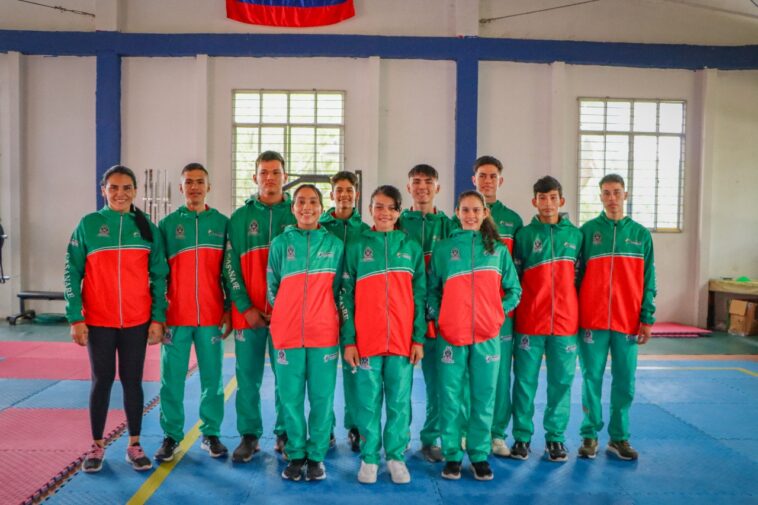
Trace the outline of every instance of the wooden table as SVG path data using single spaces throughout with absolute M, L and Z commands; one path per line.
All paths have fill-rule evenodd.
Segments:
M 716 311 L 716 298 L 719 293 L 726 298 L 727 302 L 732 299 L 737 299 L 758 300 L 758 281 L 740 282 L 732 280 L 720 279 L 710 279 L 709 284 L 708 311 L 707 316 L 707 329 L 715 329 Z

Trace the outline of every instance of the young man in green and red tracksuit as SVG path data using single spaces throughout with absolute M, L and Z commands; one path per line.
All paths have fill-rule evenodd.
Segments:
M 331 190 L 330 197 L 336 206 L 323 213 L 318 223 L 340 239 L 345 246 L 359 239 L 362 232 L 369 229 L 369 226 L 362 221 L 361 216 L 356 206 L 360 193 L 358 189 L 358 178 L 353 172 L 341 171 L 331 177 Z M 349 372 L 350 368 L 343 358 L 342 365 L 342 371 L 344 402 L 344 426 L 348 431 L 348 438 L 353 452 L 360 452 L 360 436 L 355 417 L 355 411 L 358 401 L 354 374 Z M 341 340 L 340 345 L 341 356 L 344 356 L 344 344 Z
M 497 228 L 490 218 L 483 196 L 474 190 L 461 193 L 456 212 L 462 228 L 453 232 L 449 238 L 439 243 L 434 250 L 428 278 L 428 299 L 429 313 L 438 321 L 439 333 L 436 359 L 439 363 L 440 421 L 442 444 L 446 464 L 441 475 L 447 479 L 459 479 L 463 453 L 460 442 L 461 434 L 465 428 L 468 436 L 466 447 L 476 480 L 490 480 L 494 477 L 487 460 L 491 447 L 491 428 L 500 361 L 500 331 L 507 314 L 518 304 L 521 291 L 515 269 L 507 249 L 500 243 Z M 467 389 L 470 397 L 470 415 L 466 426 L 462 425 L 459 402 Z
M 413 202 L 412 207 L 403 211 L 398 221 L 398 228 L 404 231 L 421 245 L 424 255 L 425 264 L 428 270 L 433 248 L 438 242 L 448 237 L 453 227 L 452 221 L 440 210 L 435 207 L 434 200 L 440 189 L 438 172 L 432 166 L 425 164 L 415 165 L 409 172 L 407 187 Z M 440 439 L 439 416 L 438 384 L 436 351 L 437 343 L 434 321 L 429 320 L 424 347 L 425 358 L 421 363 L 424 378 L 426 395 L 426 417 L 420 433 L 422 455 L 428 462 L 438 462 L 443 460 L 441 449 L 438 444 Z
M 629 443 L 629 410 L 634 396 L 638 346 L 646 343 L 650 338 L 654 321 L 656 287 L 653 242 L 649 230 L 624 214 L 627 195 L 623 178 L 616 174 L 608 174 L 600 180 L 600 196 L 604 210 L 598 217 L 584 224 L 581 229 L 584 236 L 581 266 L 579 355 L 583 378 L 582 399 L 584 418 L 581 428 L 583 443 L 579 450 L 579 457 L 595 458 L 598 446 L 598 433 L 603 427 L 601 396 L 603 376 L 610 349 L 612 382 L 611 390 L 608 452 L 624 460 L 637 460 L 638 454 Z
M 184 392 L 191 348 L 194 342 L 201 382 L 200 412 L 202 440 L 201 447 L 214 457 L 227 455 L 227 449 L 219 439 L 224 410 L 224 397 L 222 377 L 223 353 L 223 340 L 231 331 L 230 308 L 225 296 L 222 273 L 223 259 L 227 238 L 228 218 L 205 204 L 210 185 L 208 171 L 200 163 L 189 163 L 181 172 L 180 191 L 185 199 L 185 204 L 164 218 L 159 225 L 170 270 L 167 294 L 168 306 L 166 323 L 168 327 L 161 351 L 160 423 L 164 433 L 163 443 L 155 454 L 155 459 L 162 462 L 172 460 L 179 443 L 184 437 Z
M 534 183 L 532 204 L 538 211 L 532 222 L 517 233 L 514 248 L 514 258 L 521 277 L 522 295 L 521 302 L 516 312 L 516 349 L 514 353 L 513 420 L 514 445 L 511 449 L 511 458 L 523 460 L 529 457 L 531 438 L 534 431 L 534 402 L 543 354 L 545 355 L 547 374 L 547 404 L 543 421 L 546 434 L 546 454 L 549 461 L 559 462 L 566 461 L 565 432 L 570 412 L 570 396 L 576 365 L 576 337 L 578 329 L 578 301 L 575 275 L 582 243 L 582 233 L 566 217 L 559 214 L 559 210 L 565 203 L 560 182 L 547 175 Z
M 269 355 L 273 356 L 268 325 L 272 308 L 267 299 L 266 272 L 270 242 L 289 225 L 296 223 L 291 211 L 290 198 L 282 189 L 287 179 L 284 160 L 280 154 L 273 151 L 265 151 L 257 157 L 255 179 L 258 186 L 258 194 L 247 200 L 244 206 L 236 210 L 231 216 L 229 226 L 229 243 L 225 257 L 224 272 L 232 301 L 232 322 L 235 332 L 236 376 L 239 385 L 236 398 L 237 428 L 242 438 L 240 443 L 233 453 L 233 461 L 248 462 L 258 449 L 258 442 L 263 430 L 262 424 L 260 391 L 267 343 L 269 347 Z M 276 420 L 274 431 L 277 436 L 276 449 L 281 452 L 286 441 L 279 396 L 275 390 Z
M 298 225 L 289 227 L 271 242 L 267 275 L 269 300 L 274 308 L 271 319 L 271 333 L 276 355 L 275 363 L 277 384 L 280 395 L 285 427 L 288 437 L 285 448 L 290 463 L 281 474 L 284 479 L 299 481 L 307 459 L 306 480 L 321 480 L 327 477 L 323 461 L 330 444 L 330 436 L 333 419 L 333 402 L 339 353 L 338 347 L 340 324 L 336 301 L 339 295 L 342 277 L 344 247 L 341 241 L 317 223 L 323 209 L 321 193 L 313 184 L 305 184 L 298 187 L 293 196 L 292 208 Z M 308 392 L 309 414 L 307 424 L 304 413 L 306 388 Z
M 474 163 L 472 181 L 476 189 L 484 196 L 492 218 L 498 229 L 501 241 L 512 255 L 514 239 L 517 232 L 523 225 L 523 221 L 517 213 L 500 202 L 497 198 L 498 189 L 504 184 L 503 166 L 500 160 L 492 156 L 485 155 L 478 158 Z M 492 430 L 492 451 L 496 456 L 503 457 L 509 456 L 510 452 L 505 440 L 505 432 L 511 416 L 511 376 L 513 345 L 513 328 L 514 314 L 510 313 L 506 319 L 500 333 L 501 347 L 501 359 Z
M 363 232 L 360 240 L 348 246 L 341 298 L 343 318 L 342 337 L 345 343 L 345 358 L 356 373 L 356 382 L 360 400 L 357 412 L 357 420 L 361 436 L 361 465 L 358 475 L 359 482 L 369 484 L 376 483 L 381 448 L 384 444 L 387 466 L 393 482 L 399 484 L 409 483 L 411 479 L 404 460 L 404 453 L 410 439 L 411 395 L 414 365 L 423 358 L 423 347 L 426 329 L 425 310 L 426 278 L 423 254 L 419 245 L 404 232 L 395 229 L 401 208 L 401 194 L 394 186 L 381 186 L 372 193 L 369 209 L 374 222 L 374 229 Z M 381 424 L 383 398 L 386 403 L 386 422 L 382 435 Z

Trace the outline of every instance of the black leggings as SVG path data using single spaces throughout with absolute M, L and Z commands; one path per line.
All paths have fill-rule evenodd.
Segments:
M 142 382 L 149 322 L 142 325 L 126 328 L 116 328 L 89 326 L 88 349 L 90 360 L 92 379 L 89 404 L 92 435 L 94 440 L 102 440 L 110 399 L 110 395 L 116 372 L 116 357 L 118 353 L 118 368 L 123 390 L 124 406 L 129 434 L 135 436 L 140 435 L 143 414 L 144 402 Z

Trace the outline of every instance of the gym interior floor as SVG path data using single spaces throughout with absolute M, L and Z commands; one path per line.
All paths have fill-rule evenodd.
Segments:
M 187 379 L 186 432 L 181 457 L 145 473 L 136 473 L 123 461 L 127 437 L 118 435 L 107 449 L 104 469 L 98 474 L 85 474 L 73 468 L 49 468 L 39 464 L 58 450 L 34 442 L 54 427 L 32 422 L 21 431 L 9 419 L 0 442 L 0 503 L 19 503 L 36 494 L 51 503 L 277 503 L 361 503 L 371 505 L 398 499 L 419 505 L 470 502 L 485 504 L 517 503 L 652 504 L 758 504 L 758 433 L 755 428 L 758 417 L 758 338 L 717 333 L 697 339 L 656 338 L 641 349 L 635 402 L 632 409 L 632 441 L 641 458 L 635 463 L 618 461 L 602 452 L 594 461 L 575 458 L 581 414 L 581 377 L 578 369 L 572 393 L 571 417 L 566 440 L 572 455 L 566 464 L 551 463 L 543 458 L 542 417 L 545 405 L 544 370 L 536 400 L 535 427 L 531 456 L 527 462 L 490 457 L 495 479 L 489 482 L 476 482 L 467 470 L 460 482 L 441 479 L 442 464 L 425 463 L 420 456 L 418 434 L 424 415 L 424 381 L 419 368 L 414 375 L 412 441 L 406 459 L 413 479 L 409 486 L 393 485 L 383 464 L 376 485 L 366 486 L 355 481 L 360 459 L 349 448 L 341 421 L 343 400 L 340 380 L 335 395 L 338 445 L 326 456 L 327 480 L 315 483 L 281 481 L 280 474 L 286 463 L 273 450 L 273 377 L 267 365 L 262 392 L 265 430 L 260 451 L 249 464 L 234 464 L 227 458 L 212 460 L 199 446 L 198 420 L 199 376 L 195 372 Z M 86 415 L 68 416 L 70 409 L 86 413 L 88 382 L 85 378 L 14 378 L 2 373 L 4 355 L 0 359 L 0 429 L 4 418 L 34 409 L 53 410 L 55 423 L 73 423 L 65 429 L 69 449 L 81 455 L 88 448 Z M 70 342 L 67 325 L 47 326 L 26 323 L 14 327 L 0 323 L 0 342 Z M 231 449 L 236 446 L 233 341 L 228 341 L 224 369 L 226 413 L 221 439 Z M 158 409 L 153 402 L 145 414 L 142 443 L 149 456 L 159 447 L 163 436 L 158 421 Z M 48 472 L 45 482 L 65 473 L 63 485 L 54 485 L 46 494 L 30 484 L 29 473 Z M 110 427 L 120 422 L 120 387 L 115 384 Z M 158 384 L 146 381 L 145 402 L 155 399 Z M 605 387 L 604 398 L 607 407 L 609 387 Z

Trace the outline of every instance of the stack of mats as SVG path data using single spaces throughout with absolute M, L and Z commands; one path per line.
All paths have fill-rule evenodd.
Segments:
M 91 443 L 88 408 L 90 373 L 87 349 L 70 343 L 46 342 L 0 342 L 0 434 L 0 500 L 4 504 L 29 502 L 43 494 L 61 478 L 78 466 Z M 144 388 L 147 407 L 155 405 L 160 385 L 160 346 L 150 346 L 145 361 Z M 125 415 L 121 408 L 123 401 L 121 386 L 117 382 L 112 389 L 111 405 L 106 426 L 106 440 L 119 435 L 125 427 Z M 193 368 L 196 362 L 193 354 L 190 364 Z
M 653 324 L 652 337 L 673 338 L 695 338 L 712 334 L 709 330 L 702 329 L 695 327 L 683 325 L 676 323 L 663 322 Z

